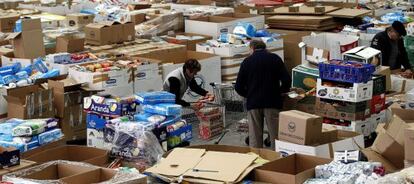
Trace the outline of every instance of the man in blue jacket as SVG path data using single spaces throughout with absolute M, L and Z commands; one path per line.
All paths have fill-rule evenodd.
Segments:
M 279 113 L 283 106 L 283 99 L 282 94 L 287 92 L 290 90 L 291 82 L 290 76 L 282 60 L 278 55 L 271 53 L 266 50 L 266 45 L 263 41 L 254 40 L 250 42 L 251 55 L 244 59 L 240 67 L 235 87 L 235 89 L 239 95 L 246 98 L 246 107 L 248 111 L 249 127 L 249 143 L 250 147 L 263 148 L 263 133 L 264 119 L 266 121 L 273 149 L 275 146 L 275 141 L 278 137 L 278 121 Z

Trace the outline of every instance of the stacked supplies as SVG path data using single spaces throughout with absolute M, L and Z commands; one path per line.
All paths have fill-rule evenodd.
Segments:
M 94 147 L 102 149 L 111 150 L 112 144 L 108 141 L 103 138 L 107 138 L 106 125 L 112 121 L 128 121 L 130 118 L 119 118 L 125 116 L 131 116 L 136 113 L 137 104 L 135 98 L 131 97 L 126 97 L 122 98 L 114 97 L 109 96 L 105 97 L 94 95 L 90 97 L 84 98 L 84 109 L 87 113 L 86 117 L 87 129 L 87 145 L 90 147 Z
M 138 102 L 142 107 L 142 111 L 134 115 L 134 120 L 153 125 L 153 132 L 158 139 L 164 150 L 168 150 L 178 146 L 192 139 L 192 125 L 181 119 L 182 110 L 182 106 L 175 104 L 175 95 L 167 92 L 161 91 L 156 92 L 140 93 L 136 93 L 136 98 Z
M 62 138 L 63 136 L 62 130 L 58 128 L 58 120 L 53 118 L 48 119 L 32 119 L 28 120 L 14 119 L 10 119 L 4 123 L 0 124 L 0 146 L 5 147 L 14 147 L 20 150 L 20 152 L 23 152 L 34 149 L 38 147 L 58 140 Z
M 316 114 L 324 117 L 324 127 L 333 127 L 342 130 L 354 131 L 363 134 L 367 137 L 371 135 L 375 130 L 378 124 L 382 122 L 381 118 L 377 114 L 383 111 L 385 100 L 385 79 L 381 76 L 372 76 L 375 69 L 374 65 L 351 61 L 333 60 L 325 63 L 319 63 L 319 67 L 320 77 L 317 81 L 317 91 Z M 377 100 L 377 95 L 379 99 Z
M 11 88 L 29 85 L 33 83 L 34 80 L 38 79 L 55 77 L 59 75 L 59 70 L 54 69 L 50 70 L 46 67 L 45 63 L 40 59 L 36 59 L 33 63 L 23 67 L 21 63 L 17 62 L 9 65 L 6 64 L 2 67 L 0 67 L 0 86 L 6 86 Z
M 214 137 L 219 135 L 223 132 L 224 128 L 223 117 L 224 110 L 223 107 L 219 106 L 207 106 L 195 112 L 200 122 L 199 127 L 199 135 L 201 139 L 208 140 Z

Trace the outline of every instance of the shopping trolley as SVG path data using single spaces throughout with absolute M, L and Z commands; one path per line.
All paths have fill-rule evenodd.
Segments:
M 213 89 L 213 93 L 215 97 L 214 103 L 217 104 L 224 106 L 226 111 L 233 112 L 240 112 L 244 115 L 243 116 L 247 118 L 247 110 L 245 106 L 245 98 L 244 98 L 236 93 L 235 89 L 235 84 L 234 82 L 230 84 L 216 83 L 210 83 Z M 237 122 L 236 131 L 240 133 L 248 133 L 248 120 L 244 119 Z M 269 135 L 266 136 L 268 137 L 264 140 L 264 144 L 269 147 L 271 144 Z M 248 146 L 249 144 L 249 137 L 246 137 L 245 142 Z

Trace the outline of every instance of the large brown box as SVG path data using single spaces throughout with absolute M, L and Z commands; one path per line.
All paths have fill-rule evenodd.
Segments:
M 84 47 L 85 39 L 81 37 L 73 35 L 69 35 L 65 36 L 57 37 L 56 44 L 56 52 L 63 52 L 74 53 L 84 51 Z
M 0 32 L 13 32 L 13 30 L 16 24 L 16 22 L 19 18 L 20 16 L 16 14 L 10 14 L 8 15 L 0 16 Z
M 265 164 L 263 166 L 259 167 L 254 170 L 254 181 L 258 182 L 262 182 L 278 184 L 301 184 L 305 182 L 308 178 L 314 178 L 315 174 L 315 166 L 326 164 L 331 162 L 331 159 L 321 158 L 317 157 L 298 154 L 294 154 L 284 158 L 278 159 Z
M 85 31 L 84 29 L 85 35 L 85 43 L 92 45 L 97 45 L 97 46 L 101 45 L 105 45 L 113 43 L 113 38 L 112 40 L 113 34 L 112 36 L 113 32 L 111 26 L 110 26 L 103 24 L 92 23 L 85 26 Z
M 66 15 L 67 25 L 70 27 L 76 27 L 80 28 L 86 26 L 88 24 L 93 23 L 94 15 L 81 13 L 73 13 L 75 14 L 70 14 Z
M 279 114 L 279 134 L 278 136 L 279 140 L 304 145 L 311 145 L 319 142 L 320 137 L 322 130 L 322 117 L 295 110 L 285 111 Z

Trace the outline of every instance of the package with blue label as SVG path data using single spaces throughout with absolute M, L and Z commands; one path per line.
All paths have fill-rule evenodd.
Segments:
M 175 103 L 175 95 L 171 93 L 163 91 L 157 91 L 155 92 L 150 92 L 138 93 L 134 96 L 136 96 L 136 98 L 140 104 L 150 104 L 169 103 Z
M 104 116 L 118 117 L 126 115 L 132 115 L 136 113 L 137 103 L 135 99 L 136 98 L 127 97 L 123 98 L 105 97 L 94 95 L 93 96 L 84 98 L 84 109 L 85 111 L 93 113 Z
M 150 113 L 163 115 L 170 116 L 180 116 L 182 112 L 182 106 L 177 104 L 160 103 L 162 104 L 148 105 L 143 105 L 143 110 L 146 112 Z

